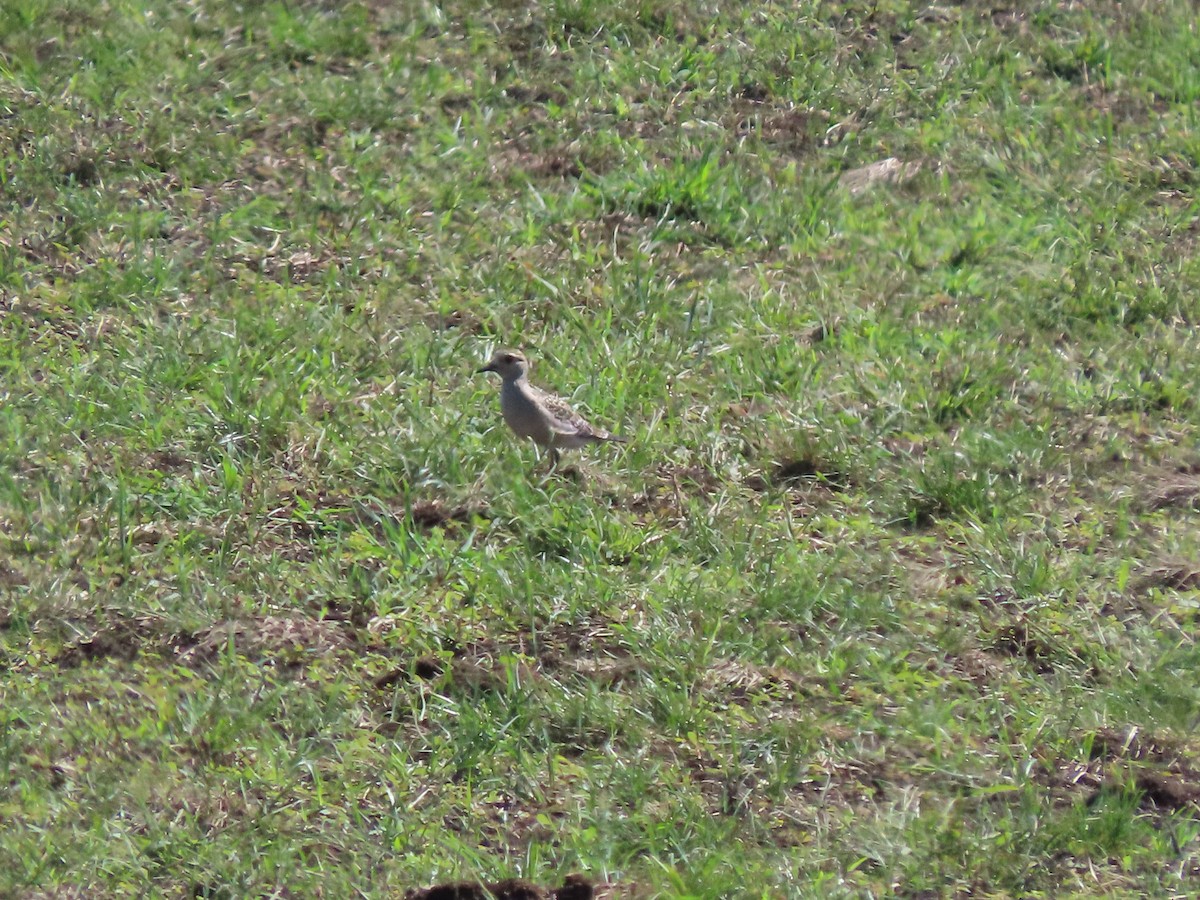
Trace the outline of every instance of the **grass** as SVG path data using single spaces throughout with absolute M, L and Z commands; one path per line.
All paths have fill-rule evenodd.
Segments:
M 364 4 L 13 0 L 0 11 L 0 778 L 0 896 L 387 896 L 440 883 L 519 878 L 550 889 L 579 872 L 600 896 L 1191 896 L 1200 876 L 1200 691 L 1196 688 L 1200 502 L 1197 205 L 1197 38 L 1191 4 L 755 3 L 728 9 L 687 2 Z M 500 426 L 494 386 L 472 372 L 496 345 L 523 345 L 535 358 L 534 377 L 633 441 L 578 456 L 574 475 L 546 475 Z

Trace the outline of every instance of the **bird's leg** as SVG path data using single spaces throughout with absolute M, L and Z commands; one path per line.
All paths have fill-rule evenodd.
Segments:
M 550 447 L 544 449 L 538 445 L 536 449 L 537 455 L 537 463 L 535 466 L 535 471 L 540 470 L 544 459 L 548 457 L 549 463 L 545 467 L 545 471 L 546 475 L 551 475 L 556 471 L 559 460 L 559 453 L 557 449 Z
M 549 451 L 551 456 L 551 464 L 547 474 L 565 478 L 577 482 L 581 480 L 582 475 L 577 465 L 573 463 L 565 466 L 560 466 L 561 456 L 559 449 L 555 447 L 551 447 Z

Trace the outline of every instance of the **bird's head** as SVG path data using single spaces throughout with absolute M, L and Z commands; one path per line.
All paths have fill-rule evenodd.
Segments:
M 498 374 L 506 381 L 517 380 L 527 375 L 529 364 L 526 358 L 521 352 L 513 350 L 501 350 L 496 352 L 490 362 L 485 366 L 479 369 L 478 372 L 494 372 Z

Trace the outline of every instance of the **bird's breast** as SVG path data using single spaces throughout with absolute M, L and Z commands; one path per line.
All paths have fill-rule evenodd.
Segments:
M 501 391 L 501 412 L 507 424 L 519 436 L 532 439 L 536 442 L 548 445 L 552 437 L 551 430 L 544 413 L 535 401 L 514 385 L 505 385 Z

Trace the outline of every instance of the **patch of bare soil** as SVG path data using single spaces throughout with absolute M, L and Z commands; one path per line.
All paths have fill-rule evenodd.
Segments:
M 968 569 L 959 556 L 942 546 L 923 548 L 919 550 L 902 547 L 898 552 L 899 559 L 908 576 L 908 581 L 913 594 L 918 597 L 934 597 L 953 590 L 965 588 L 969 584 Z
M 515 137 L 493 156 L 490 163 L 493 170 L 499 175 L 514 173 L 536 181 L 573 181 L 583 178 L 587 172 L 593 177 L 602 175 L 611 169 L 615 160 L 583 145 L 575 143 L 543 150 L 532 150 L 525 148 L 522 137 Z
M 812 347 L 821 344 L 838 335 L 842 328 L 841 321 L 834 320 L 825 322 L 819 322 L 809 327 L 797 334 L 797 342 L 802 345 Z
M 552 102 L 557 105 L 565 105 L 568 101 L 568 97 L 560 90 L 548 88 L 544 86 L 532 85 L 511 84 L 503 89 L 503 96 L 519 105 L 528 105 L 532 104 L 543 105 Z
M 1128 500 L 1134 511 L 1142 514 L 1178 510 L 1185 514 L 1200 510 L 1200 460 L 1192 452 L 1172 460 L 1149 461 L 1144 458 L 1156 452 L 1153 444 L 1166 439 L 1162 433 L 1135 432 L 1099 416 L 1069 430 L 1063 439 L 1080 450 L 1086 461 L 1085 468 L 1071 478 L 1059 480 L 1064 494 L 1074 493 L 1107 506 L 1118 500 Z M 1109 441 L 1119 441 L 1132 449 L 1113 451 L 1104 447 Z
M 463 645 L 446 645 L 444 654 L 421 656 L 378 676 L 374 683 L 381 689 L 415 680 L 438 683 L 440 688 L 472 694 L 500 690 L 513 681 L 523 685 L 535 684 L 542 678 L 569 675 L 613 687 L 641 671 L 641 663 L 625 649 L 615 644 L 615 637 L 606 622 L 586 622 L 561 624 L 537 633 L 522 633 L 505 640 L 482 640 Z
M 475 516 L 484 516 L 487 510 L 479 503 L 448 505 L 439 500 L 427 500 L 414 503 L 409 512 L 414 523 L 423 528 L 445 527 L 451 524 L 468 522 Z
M 551 152 L 534 158 L 528 162 L 526 168 L 531 174 L 539 177 L 572 180 L 580 178 L 583 173 L 583 168 L 579 160 L 566 153 L 560 152 Z
M 700 465 L 684 466 L 664 463 L 658 465 L 655 470 L 656 480 L 630 501 L 629 506 L 633 512 L 641 514 L 651 513 L 661 516 L 679 516 L 686 507 L 685 497 L 708 497 L 720 490 L 721 480 L 715 473 Z
M 1026 621 L 1017 620 L 1000 627 L 994 635 L 989 649 L 1002 656 L 1023 659 L 1030 663 L 1038 674 L 1047 674 L 1053 671 L 1052 660 L 1059 655 L 1058 650 L 1043 638 L 1032 631 Z
M 681 752 L 665 748 L 660 755 L 676 759 L 686 772 L 689 779 L 704 797 L 711 814 L 715 816 L 740 815 L 752 810 L 761 811 L 767 805 L 755 792 L 759 785 L 759 778 L 751 764 L 724 764 L 703 752 Z
M 17 317 L 26 324 L 30 332 L 30 340 L 35 343 L 45 340 L 60 340 L 86 347 L 93 347 L 110 341 L 114 335 L 129 333 L 131 327 L 126 317 L 110 311 L 98 311 L 92 314 L 83 315 L 55 301 L 36 297 L 15 297 L 5 304 L 8 308 L 2 311 Z M 40 372 L 34 369 L 33 378 L 40 381 Z M 62 272 L 66 277 L 74 277 L 75 272 Z M 0 235 L 0 247 L 5 245 L 5 239 Z M 56 246 L 50 252 L 59 252 L 62 246 Z M 22 242 L 27 244 L 31 238 L 25 237 Z
M 168 474 L 191 470 L 196 462 L 177 450 L 169 449 L 163 449 L 146 454 L 142 461 L 143 468 L 162 474 Z
M 466 882 L 448 883 L 421 889 L 410 889 L 404 894 L 405 900 L 615 900 L 619 898 L 633 898 L 645 895 L 632 883 L 626 884 L 595 882 L 579 874 L 567 875 L 560 887 L 541 887 L 521 879 L 509 879 L 493 882 Z
M 1161 225 L 1158 234 L 1165 245 L 1164 250 L 1166 258 L 1172 261 L 1182 261 L 1189 260 L 1195 256 L 1200 239 L 1200 219 L 1191 218 L 1184 222 Z M 1172 183 L 1165 172 L 1160 171 L 1159 184 L 1163 191 L 1171 195 L 1183 194 L 1182 190 Z M 1177 165 L 1171 160 L 1166 160 L 1158 164 L 1172 173 L 1177 179 L 1180 175 Z
M 337 531 L 339 527 L 349 524 L 366 528 L 385 541 L 389 532 L 406 529 L 406 520 L 421 529 L 444 528 L 471 521 L 475 516 L 487 516 L 486 506 L 479 502 L 449 504 L 437 498 L 408 501 L 401 498 L 389 503 L 365 503 L 344 494 L 308 489 L 288 484 L 281 484 L 273 507 L 266 515 L 268 531 L 304 540 L 311 540 Z
M 702 680 L 705 688 L 715 692 L 732 702 L 742 704 L 759 704 L 770 701 L 792 703 L 803 700 L 823 698 L 825 694 L 823 687 L 815 687 L 805 684 L 800 678 L 780 668 L 760 666 L 733 659 L 718 659 L 708 667 Z
M 642 662 L 626 648 L 619 644 L 609 622 L 602 619 L 589 619 L 574 623 L 563 623 L 536 633 L 526 632 L 518 636 L 517 642 L 522 652 L 537 660 L 541 670 L 550 676 L 572 675 L 608 686 L 615 686 L 636 676 L 642 669 Z
M 779 461 L 775 468 L 775 479 L 777 483 L 806 480 L 815 480 L 821 477 L 821 466 L 815 459 L 808 457 L 803 457 Z
M 20 587 L 28 585 L 28 579 L 24 574 L 14 568 L 5 561 L 0 560 L 0 587 L 7 588 Z M 5 611 L 0 611 L 0 628 L 2 624 L 5 620 Z
M 780 460 L 774 464 L 773 481 L 776 485 L 785 486 L 800 483 L 816 484 L 835 492 L 844 490 L 851 484 L 849 476 L 814 456 L 803 456 Z
M 952 671 L 959 676 L 971 682 L 978 688 L 983 689 L 996 684 L 1009 676 L 1012 670 L 1012 663 L 997 654 L 981 650 L 968 650 L 953 657 L 951 664 Z
M 1174 471 L 1151 473 L 1145 480 L 1142 493 L 1142 503 L 1147 511 L 1155 511 L 1171 508 L 1178 508 L 1200 510 L 1200 467 L 1193 465 L 1177 467 Z
M 213 662 L 231 648 L 240 655 L 257 661 L 288 668 L 301 665 L 313 658 L 349 648 L 356 643 L 343 623 L 329 620 L 317 620 L 296 616 L 266 616 L 262 618 L 222 622 L 179 640 L 178 656 L 185 665 L 196 666 Z
M 808 805 L 848 808 L 860 808 L 874 805 L 886 799 L 894 779 L 881 763 L 862 760 L 846 761 L 812 766 L 805 778 L 792 787 L 792 791 Z
M 88 900 L 95 896 L 95 888 L 70 884 L 66 884 L 43 890 L 37 890 L 24 894 L 25 900 Z
M 231 277 L 235 276 L 236 267 L 242 267 L 269 280 L 281 283 L 303 284 L 322 276 L 331 265 L 341 269 L 349 268 L 352 261 L 347 257 L 335 257 L 326 249 L 272 247 L 260 252 L 227 256 L 225 262 Z
M 140 618 L 118 619 L 105 623 L 90 634 L 65 646 L 54 660 L 60 668 L 69 669 L 75 668 L 86 662 L 98 660 L 115 660 L 128 662 L 136 658 L 148 647 L 162 645 L 163 639 L 158 621 L 148 617 Z
M 1080 90 L 1088 105 L 1097 111 L 1111 116 L 1114 132 L 1119 133 L 1123 125 L 1131 123 L 1140 125 L 1169 110 L 1169 104 L 1161 99 L 1145 93 L 1112 86 L 1106 79 L 1084 85 Z M 1174 172 L 1181 171 L 1191 175 L 1193 168 L 1188 160 L 1164 160 L 1164 188 L 1174 181 Z M 1194 183 L 1189 176 L 1183 183 Z
M 429 313 L 425 318 L 426 323 L 431 329 L 440 331 L 461 330 L 467 333 L 477 335 L 483 333 L 484 329 L 482 321 L 474 314 L 460 310 L 453 310 L 447 313 L 435 312 Z
M 1190 769 L 1187 773 L 1164 773 L 1142 772 L 1137 775 L 1136 788 L 1143 793 L 1143 803 L 1151 805 L 1159 809 L 1172 810 L 1188 808 L 1200 814 L 1200 773 Z
M 754 760 L 738 758 L 719 759 L 710 753 L 690 746 L 664 742 L 654 748 L 656 757 L 669 760 L 679 766 L 693 786 L 699 790 L 713 816 L 737 816 L 753 814 L 760 821 L 773 823 L 765 841 L 778 847 L 804 845 L 811 839 L 811 825 L 822 809 L 867 810 L 883 802 L 910 783 L 903 773 L 882 762 L 858 759 L 833 759 L 819 753 L 783 795 L 761 790 L 762 777 Z M 851 740 L 850 732 L 831 725 L 827 732 L 829 741 L 840 742 Z
M 382 689 L 414 679 L 438 684 L 439 689 L 467 695 L 478 695 L 502 690 L 510 681 L 510 675 L 522 684 L 530 684 L 535 678 L 535 670 L 523 661 L 515 659 L 490 642 L 481 642 L 462 650 L 449 658 L 433 655 L 419 657 L 406 666 L 390 670 L 374 679 L 376 687 Z
M 889 157 L 874 163 L 844 172 L 839 178 L 839 184 L 852 195 L 858 195 L 880 184 L 888 183 L 901 184 L 913 178 L 923 168 L 920 161 L 902 161 L 894 157 Z
M 824 144 L 830 127 L 831 116 L 827 111 L 807 108 L 772 108 L 766 105 L 767 96 L 754 85 L 746 85 L 740 97 L 733 101 L 730 116 L 739 135 L 755 135 L 765 143 L 796 158 L 804 157 Z
M 1133 585 L 1135 592 L 1144 593 L 1152 589 L 1159 588 L 1177 591 L 1200 590 L 1200 561 L 1177 557 L 1172 557 L 1160 560 L 1150 565 L 1134 579 Z
M 1182 740 L 1169 735 L 1145 732 L 1137 727 L 1127 729 L 1101 728 L 1093 736 L 1091 759 L 1105 761 L 1128 759 L 1151 762 L 1164 765 L 1172 765 L 1186 759 L 1196 758 L 1200 753 L 1200 749 Z
M 1068 796 L 1082 790 L 1087 792 L 1086 803 L 1095 803 L 1103 794 L 1118 791 L 1136 790 L 1140 795 L 1140 808 L 1149 811 L 1165 811 L 1188 810 L 1200 817 L 1200 748 L 1172 736 L 1143 732 L 1135 727 L 1123 730 L 1111 728 L 1100 729 L 1093 735 L 1088 760 L 1060 760 L 1044 763 L 1041 778 L 1053 792 Z
M 508 879 L 503 881 L 483 883 L 464 882 L 443 884 L 420 890 L 411 890 L 405 893 L 406 900 L 544 900 L 548 895 L 542 888 L 520 879 Z
M 737 758 L 719 759 L 711 753 L 690 746 L 664 741 L 653 747 L 655 757 L 669 761 L 678 766 L 690 784 L 698 790 L 712 816 L 754 816 L 759 822 L 772 822 L 769 832 L 761 840 L 777 847 L 803 846 L 810 842 L 814 819 L 827 809 L 861 811 L 876 807 L 908 783 L 902 774 L 891 771 L 884 763 L 855 759 L 835 760 L 822 756 L 813 760 L 783 795 L 762 789 L 763 779 L 754 760 Z M 850 734 L 833 726 L 826 735 L 832 742 L 850 740 Z
M 1008 36 L 1027 36 L 1030 32 L 1029 15 L 1027 11 L 1009 6 L 999 6 L 990 12 L 989 16 L 993 24 L 1003 33 Z
M 320 489 L 310 489 L 284 482 L 276 486 L 277 496 L 272 507 L 265 513 L 266 530 L 273 534 L 309 541 L 334 531 L 338 522 L 345 520 L 351 510 L 353 501 L 350 497 Z

